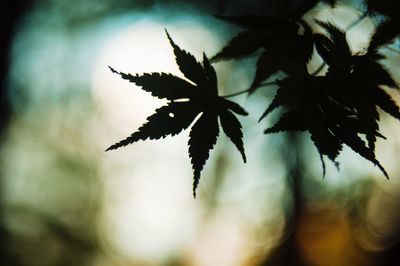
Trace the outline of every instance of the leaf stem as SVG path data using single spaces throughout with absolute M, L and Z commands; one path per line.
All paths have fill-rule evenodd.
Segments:
M 387 49 L 393 52 L 400 54 L 400 50 L 393 48 L 388 46 L 387 48 L 386 46 Z
M 248 92 L 253 88 L 250 88 L 248 89 L 234 93 L 222 96 L 220 97 L 224 98 L 227 98 L 237 96 Z
M 310 74 L 313 76 L 315 76 L 319 74 L 325 66 L 327 64 L 324 62 L 312 73 Z
M 369 11 L 365 11 L 358 19 L 354 21 L 348 26 L 343 30 L 346 31 L 346 32 L 351 30 L 355 27 L 367 17 L 369 13 L 367 12 Z
M 256 88 L 262 87 L 265 86 L 273 85 L 277 84 L 277 81 L 273 81 L 273 82 L 262 83 L 256 87 L 252 87 L 245 90 L 230 94 L 222 96 L 220 97 L 224 98 L 228 98 L 240 95 L 246 93 L 255 89 Z

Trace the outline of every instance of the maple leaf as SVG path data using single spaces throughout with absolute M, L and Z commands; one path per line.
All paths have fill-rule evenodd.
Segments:
M 281 131 L 309 131 L 313 141 L 321 155 L 327 155 L 333 162 L 342 148 L 341 142 L 334 138 L 331 131 L 331 125 L 337 122 L 338 118 L 334 117 L 335 119 L 326 115 L 325 111 L 328 104 L 333 105 L 333 102 L 328 102 L 320 88 L 316 87 L 318 81 L 321 77 L 305 76 L 289 76 L 278 83 L 278 90 L 272 102 L 260 119 L 260 120 L 276 108 L 282 106 L 286 107 L 289 111 L 283 115 L 275 125 L 265 131 L 265 133 L 273 133 Z M 335 108 L 336 114 L 340 113 L 337 107 Z
M 352 68 L 351 55 L 351 51 L 346 39 L 346 35 L 344 31 L 339 29 L 332 24 L 328 22 L 323 22 L 316 19 L 316 23 L 326 30 L 329 36 L 327 36 L 320 34 L 314 34 L 315 45 L 317 51 L 324 61 L 332 68 L 338 71 L 340 70 L 345 72 L 349 72 Z
M 351 109 L 355 110 L 358 118 L 363 127 L 363 131 L 366 135 L 370 146 L 373 149 L 376 138 L 376 133 L 379 127 L 378 125 L 379 115 L 376 109 L 377 105 L 384 110 L 391 110 L 390 114 L 396 117 L 395 106 L 394 102 L 386 97 L 375 97 L 385 93 L 379 86 L 384 85 L 397 89 L 397 84 L 383 66 L 377 61 L 384 57 L 376 53 L 376 48 L 385 42 L 381 34 L 375 33 L 371 41 L 368 51 L 365 55 L 352 54 L 347 43 L 345 33 L 330 23 L 317 21 L 328 33 L 329 38 L 324 36 L 318 36 L 319 40 L 316 43 L 317 50 L 321 56 L 329 66 L 327 77 L 330 81 L 330 88 L 328 93 L 337 101 Z
M 218 18 L 245 28 L 245 31 L 240 32 L 228 42 L 228 44 L 219 52 L 211 58 L 211 61 L 216 62 L 216 61 L 225 60 L 247 56 L 268 44 L 273 40 L 275 40 L 284 32 L 293 31 L 297 29 L 291 23 L 282 19 L 273 19 L 265 17 L 249 16 L 228 17 L 218 16 Z
M 253 17 L 245 16 L 241 17 L 219 17 L 237 25 L 244 27 L 246 30 L 237 35 L 218 53 L 212 57 L 213 61 L 235 59 L 247 56 L 259 49 L 264 49 L 257 62 L 255 76 L 248 92 L 253 93 L 261 84 L 265 80 L 280 70 L 290 74 L 300 72 L 306 72 L 306 65 L 311 58 L 313 49 L 313 40 L 310 26 L 304 21 L 300 19 L 294 21 L 293 19 L 274 19 L 266 17 Z M 302 34 L 298 33 L 302 31 Z
M 276 40 L 272 42 L 260 56 L 257 63 L 255 76 L 251 85 L 249 93 L 253 93 L 261 84 L 264 81 L 280 70 L 284 71 L 287 74 L 292 75 L 290 74 L 305 73 L 307 70 L 306 65 L 311 58 L 313 46 L 311 30 L 307 23 L 303 22 L 300 26 L 302 26 L 304 30 L 303 35 L 298 35 L 297 32 L 287 32 L 287 34 L 283 34 Z M 293 49 L 295 45 L 298 48 Z
M 200 179 L 200 175 L 212 149 L 216 143 L 219 132 L 219 121 L 224 132 L 240 152 L 245 163 L 246 159 L 243 144 L 243 137 L 241 124 L 234 114 L 245 115 L 249 114 L 241 106 L 218 95 L 217 78 L 215 71 L 206 55 L 203 52 L 203 64 L 199 63 L 194 56 L 179 47 L 165 31 L 175 54 L 176 62 L 183 74 L 190 82 L 168 73 L 148 73 L 132 75 L 117 71 L 110 67 L 111 71 L 119 75 L 123 78 L 139 86 L 156 97 L 169 100 L 168 104 L 161 107 L 152 115 L 147 118 L 147 122 L 131 135 L 109 147 L 107 150 L 113 150 L 141 140 L 163 138 L 169 135 L 173 136 L 186 129 L 195 121 L 191 129 L 188 143 L 191 162 L 194 174 L 193 195 L 196 196 L 196 189 Z
M 359 135 L 359 133 L 363 133 L 370 137 L 370 131 L 373 131 L 373 137 L 380 136 L 375 125 L 367 125 L 373 128 L 368 128 L 366 123 L 376 120 L 370 112 L 370 120 L 363 121 L 364 117 L 359 117 L 357 113 L 342 103 L 335 100 L 329 94 L 329 86 L 330 80 L 327 76 L 317 77 L 309 75 L 303 76 L 289 76 L 279 82 L 277 92 L 273 100 L 261 119 L 276 108 L 281 106 L 285 107 L 288 111 L 282 115 L 276 124 L 266 130 L 265 133 L 276 133 L 282 131 L 308 131 L 314 144 L 320 154 L 324 174 L 325 172 L 325 165 L 323 161 L 324 154 L 337 165 L 336 158 L 340 153 L 344 145 L 346 145 L 366 159 L 377 165 L 387 178 L 387 173 L 376 158 L 372 147 L 366 145 Z M 394 113 L 399 110 L 395 109 L 389 109 Z M 383 101 L 387 101 L 384 94 L 382 96 Z
M 285 113 L 281 116 L 276 124 L 269 128 L 264 131 L 265 134 L 276 133 L 284 131 L 306 131 L 307 127 L 304 121 L 303 121 L 301 113 L 295 110 L 293 110 Z
M 376 47 L 386 42 L 387 38 L 382 38 L 375 34 L 371 42 L 372 46 L 365 55 L 352 54 L 346 39 L 346 33 L 329 22 L 315 21 L 326 31 L 327 35 L 315 34 L 314 38 L 317 51 L 328 66 L 328 71 L 325 77 L 306 77 L 299 80 L 292 77 L 278 83 L 279 87 L 276 96 L 261 118 L 265 117 L 271 111 L 280 106 L 286 106 L 291 110 L 295 110 L 298 117 L 302 122 L 291 120 L 284 117 L 273 127 L 265 132 L 268 133 L 279 130 L 302 129 L 306 127 L 321 156 L 326 154 L 333 162 L 344 144 L 348 146 L 363 157 L 378 166 L 387 178 L 387 173 L 374 156 L 376 137 L 383 137 L 379 132 L 379 118 L 378 107 L 395 117 L 399 118 L 399 108 L 391 98 L 380 86 L 384 85 L 397 89 L 397 84 L 390 75 L 378 61 L 384 57 L 376 53 Z M 360 134 L 365 135 L 368 145 L 360 138 Z
M 392 42 L 400 33 L 400 22 L 397 20 L 391 19 L 389 18 L 384 21 L 378 25 L 373 36 L 372 37 L 368 48 L 368 52 L 370 53 L 375 51 L 382 46 L 386 45 Z

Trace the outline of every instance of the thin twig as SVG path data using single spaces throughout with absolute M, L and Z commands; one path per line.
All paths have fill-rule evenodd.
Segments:
M 344 27 L 344 31 L 346 31 L 346 32 L 351 30 L 357 26 L 359 24 L 367 17 L 369 13 L 366 10 L 357 20 L 353 21 L 350 25 L 345 28 Z
M 274 85 L 278 84 L 279 80 L 278 80 L 271 82 L 262 83 L 258 86 L 253 88 L 265 87 L 264 86 Z
M 227 98 L 237 96 L 245 93 L 250 91 L 251 90 L 253 89 L 251 88 L 248 89 L 234 93 L 222 96 L 220 97 Z
M 400 50 L 396 49 L 392 47 L 388 47 L 390 46 L 386 47 L 387 49 L 393 52 L 400 54 Z
M 275 81 L 273 82 L 261 83 L 260 85 L 256 87 L 252 87 L 248 89 L 234 93 L 223 96 L 220 97 L 227 98 L 237 96 L 248 92 L 253 90 L 257 88 L 266 86 L 273 85 L 277 84 L 277 81 Z
M 327 64 L 324 62 L 312 73 L 310 74 L 313 76 L 315 76 L 319 74 L 325 66 Z

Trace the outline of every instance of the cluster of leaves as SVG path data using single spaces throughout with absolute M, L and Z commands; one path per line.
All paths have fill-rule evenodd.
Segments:
M 164 138 L 168 135 L 175 135 L 192 125 L 188 145 L 194 176 L 193 192 L 195 196 L 200 174 L 219 135 L 220 126 L 237 148 L 246 162 L 243 145 L 241 125 L 233 113 L 247 115 L 246 111 L 237 104 L 218 95 L 217 78 L 215 71 L 210 62 L 235 59 L 249 56 L 258 50 L 262 50 L 255 67 L 255 76 L 249 88 L 244 91 L 251 94 L 265 86 L 263 82 L 279 71 L 285 72 L 285 77 L 274 82 L 278 87 L 274 98 L 262 115 L 260 120 L 279 107 L 283 107 L 285 111 L 273 126 L 265 130 L 265 134 L 286 131 L 308 131 L 320 155 L 324 172 L 325 168 L 323 157 L 327 157 L 337 165 L 336 159 L 345 145 L 380 168 L 384 175 L 389 176 L 375 156 L 375 144 L 378 137 L 385 138 L 379 131 L 379 108 L 394 117 L 400 119 L 399 108 L 390 96 L 382 87 L 397 88 L 397 84 L 380 62 L 385 57 L 378 52 L 380 48 L 391 43 L 400 32 L 399 21 L 400 16 L 394 10 L 394 0 L 366 0 L 368 10 L 365 15 L 383 14 L 387 17 L 377 28 L 370 41 L 368 48 L 362 53 L 352 53 L 346 38 L 346 32 L 327 21 L 315 20 L 313 26 L 302 19 L 303 15 L 319 2 L 328 3 L 333 7 L 337 1 L 331 0 L 315 1 L 300 1 L 288 0 L 281 1 L 276 16 L 257 17 L 253 16 L 218 17 L 245 28 L 214 56 L 209 60 L 203 53 L 203 64 L 199 63 L 193 56 L 176 45 L 167 32 L 167 36 L 173 48 L 177 64 L 187 80 L 165 73 L 147 73 L 140 75 L 132 75 L 117 71 L 110 67 L 111 71 L 149 92 L 155 97 L 168 99 L 168 104 L 156 110 L 139 129 L 127 138 L 111 146 L 107 150 L 117 149 L 140 140 Z M 328 67 L 327 74 L 309 73 L 307 66 L 313 55 L 314 48 Z M 315 27 L 323 28 L 324 34 L 312 32 Z M 281 12 L 283 5 L 287 12 Z
M 376 29 L 376 33 L 374 37 L 371 42 L 370 47 L 375 48 L 373 47 L 378 47 L 385 44 L 393 41 L 400 33 L 400 14 L 398 11 L 399 5 L 397 0 L 367 0 L 368 11 L 371 15 L 376 14 L 381 14 L 387 17 Z
M 219 133 L 218 117 L 222 128 L 225 133 L 235 145 L 246 163 L 246 158 L 243 146 L 243 137 L 241 124 L 234 114 L 249 115 L 241 106 L 218 95 L 217 76 L 206 55 L 203 53 L 203 64 L 199 63 L 194 56 L 177 46 L 167 32 L 167 36 L 173 49 L 179 69 L 190 82 L 173 75 L 165 73 L 146 73 L 142 75 L 132 75 L 117 71 L 110 67 L 111 71 L 119 75 L 123 78 L 139 86 L 144 90 L 150 92 L 153 96 L 169 100 L 168 104 L 156 110 L 154 114 L 147 118 L 148 121 L 135 132 L 125 139 L 111 146 L 106 150 L 112 150 L 142 140 L 163 138 L 169 135 L 175 135 L 187 128 L 195 121 L 191 129 L 188 145 L 194 174 L 193 195 L 196 196 L 196 189 L 200 178 L 200 174 L 212 148 L 215 144 Z
M 250 94 L 262 87 L 264 81 L 280 70 L 287 76 L 275 82 L 278 87 L 275 97 L 261 117 L 260 120 L 278 107 L 283 106 L 286 111 L 274 125 L 266 130 L 265 133 L 274 133 L 284 131 L 308 131 L 320 154 L 325 173 L 324 155 L 337 164 L 336 159 L 345 144 L 363 157 L 378 166 L 384 174 L 388 175 L 375 156 L 375 144 L 377 137 L 383 137 L 379 130 L 377 106 L 394 117 L 400 119 L 399 108 L 387 93 L 380 87 L 384 85 L 393 88 L 397 88 L 395 81 L 379 62 L 384 57 L 377 52 L 379 48 L 392 42 L 399 32 L 398 20 L 391 16 L 380 25 L 372 37 L 367 52 L 363 54 L 353 54 L 348 45 L 345 32 L 329 22 L 315 21 L 316 25 L 324 29 L 325 34 L 313 33 L 310 25 L 301 18 L 295 18 L 241 17 L 222 18 L 246 28 L 236 36 L 218 53 L 213 57 L 212 61 L 236 59 L 249 55 L 259 49 L 263 50 L 257 61 L 255 77 L 248 91 Z M 313 54 L 314 46 L 320 56 L 329 67 L 325 76 L 318 76 L 308 73 L 307 65 Z M 390 1 L 368 1 L 369 13 L 386 11 L 388 15 L 396 15 L 390 7 Z M 367 145 L 363 140 L 362 135 L 367 139 Z M 335 5 L 334 0 L 330 4 Z

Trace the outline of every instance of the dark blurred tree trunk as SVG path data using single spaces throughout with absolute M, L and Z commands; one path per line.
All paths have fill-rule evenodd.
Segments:
M 0 27 L 0 149 L 2 145 L 4 133 L 12 113 L 11 106 L 9 99 L 7 96 L 8 90 L 6 82 L 6 78 L 8 73 L 8 69 L 10 62 L 10 49 L 14 31 L 20 17 L 32 4 L 31 0 L 20 0 L 16 1 L 9 1 L 1 7 L 0 16 L 1 20 Z M 4 203 L 3 194 L 3 174 L 0 168 L 0 257 L 1 265 L 8 266 L 15 265 L 17 264 L 13 263 L 8 255 L 7 248 L 7 231 L 4 227 L 4 221 L 3 216 L 4 210 L 3 201 Z
M 307 264 L 304 260 L 298 248 L 298 244 L 296 238 L 299 227 L 299 221 L 303 210 L 304 200 L 302 189 L 302 183 L 304 179 L 304 170 L 306 165 L 302 147 L 303 141 L 300 134 L 289 132 L 284 142 L 285 147 L 281 147 L 282 155 L 281 159 L 287 170 L 286 183 L 288 194 L 292 196 L 291 208 L 288 208 L 288 212 L 286 215 L 286 223 L 284 236 L 280 245 L 273 250 L 271 255 L 266 258 L 262 265 L 265 266 L 306 266 Z

